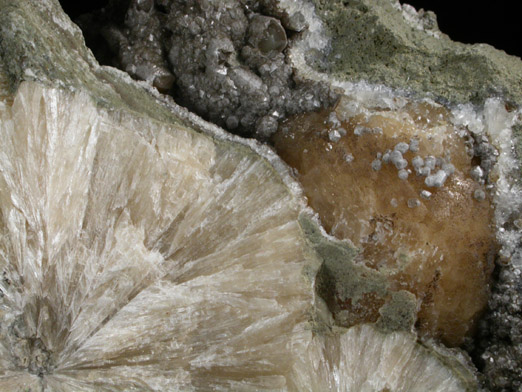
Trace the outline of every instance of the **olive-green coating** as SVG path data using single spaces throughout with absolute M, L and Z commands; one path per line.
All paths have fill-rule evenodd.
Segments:
M 389 296 L 388 301 L 379 309 L 380 317 L 373 326 L 383 333 L 398 331 L 411 332 L 416 321 L 417 307 L 417 301 L 415 295 L 407 291 L 390 292 L 385 277 L 378 272 L 363 266 L 357 265 L 355 261 L 358 251 L 345 242 L 325 238 L 317 224 L 308 214 L 301 214 L 299 222 L 308 240 L 317 253 L 323 264 L 317 276 L 316 284 L 319 295 L 326 297 L 325 301 L 332 311 L 329 297 L 331 290 L 340 289 L 346 297 L 357 298 L 363 294 L 372 292 L 382 297 Z M 428 355 L 432 355 L 447 366 L 461 381 L 465 391 L 472 392 L 477 390 L 477 380 L 473 369 L 468 365 L 469 361 L 459 349 L 447 349 L 429 340 L 419 341 L 419 345 L 425 349 Z M 346 329 L 328 325 L 326 318 L 316 316 L 315 320 L 314 331 L 321 334 L 336 333 L 342 334 Z M 339 320 L 335 323 L 339 325 Z
M 305 215 L 300 218 L 300 223 L 309 241 L 323 262 L 317 278 L 317 289 L 321 296 L 325 299 L 329 306 L 335 306 L 332 302 L 332 297 L 337 296 L 343 301 L 348 299 L 356 303 L 362 299 L 365 294 L 374 293 L 381 297 L 386 296 L 388 285 L 385 276 L 381 274 L 377 271 L 355 263 L 355 258 L 359 252 L 356 249 L 351 247 L 346 243 L 341 241 L 329 240 L 322 235 L 318 225 Z
M 423 28 L 416 27 L 406 20 L 396 0 L 313 0 L 319 15 L 324 22 L 331 38 L 331 50 L 326 61 L 320 62 L 321 66 L 328 65 L 326 71 L 339 79 L 353 82 L 366 81 L 401 90 L 418 97 L 429 97 L 441 103 L 451 105 L 470 102 L 480 107 L 488 97 L 500 97 L 515 107 L 522 107 L 522 60 L 486 44 L 471 45 L 453 41 L 438 30 L 435 13 L 425 12 L 422 20 Z M 522 133 L 519 127 L 514 130 L 516 150 L 519 162 L 522 156 Z M 462 20 L 463 25 L 473 28 L 471 20 Z M 522 179 L 522 168 L 519 173 Z
M 329 308 L 336 317 L 336 324 L 344 326 L 349 326 L 353 324 L 350 319 L 350 314 L 339 307 L 338 300 L 349 301 L 357 307 L 358 302 L 367 295 L 386 301 L 379 311 L 380 316 L 376 324 L 382 331 L 396 331 L 400 330 L 411 331 L 416 320 L 417 308 L 417 300 L 414 294 L 403 290 L 396 292 L 390 292 L 387 277 L 383 274 L 362 264 L 356 262 L 357 250 L 345 242 L 325 238 L 316 223 L 307 215 L 302 214 L 299 221 L 305 233 L 308 240 L 321 260 L 322 265 L 317 275 L 316 290 L 320 297 L 324 299 Z
M 416 320 L 417 310 L 417 299 L 414 294 L 405 290 L 391 293 L 391 300 L 383 305 L 379 310 L 380 317 L 376 324 L 378 328 L 384 331 L 411 331 L 413 328 Z
M 469 45 L 452 41 L 449 37 L 438 30 L 435 15 L 431 12 L 424 13 L 422 21 L 424 28 L 419 28 L 407 22 L 396 0 L 314 0 L 319 15 L 323 19 L 332 38 L 332 49 L 328 59 L 333 74 L 340 78 L 351 81 L 364 80 L 423 95 L 427 94 L 438 100 L 454 103 L 470 102 L 480 104 L 489 96 L 501 96 L 508 100 L 518 104 L 522 103 L 522 61 L 517 57 L 511 56 L 486 44 Z M 472 21 L 462 20 L 463 25 L 472 27 Z

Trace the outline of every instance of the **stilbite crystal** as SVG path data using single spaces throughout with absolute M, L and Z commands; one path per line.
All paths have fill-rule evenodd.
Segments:
M 298 391 L 352 391 L 368 392 L 401 391 L 422 392 L 426 391 L 455 392 L 469 389 L 473 390 L 474 386 L 448 372 L 442 361 L 434 356 L 430 349 L 417 345 L 411 339 L 411 335 L 403 332 L 384 334 L 367 325 L 360 325 L 350 329 L 346 332 L 322 338 L 315 337 L 309 345 L 306 355 L 299 358 L 291 375 L 292 389 Z
M 20 86 L 12 105 L 1 101 L 0 130 L 3 142 L 0 146 L 0 290 L 0 391 L 11 391 L 38 378 L 39 390 L 60 391 L 229 389 L 283 389 L 295 354 L 303 350 L 303 333 L 313 299 L 311 281 L 303 278 L 303 271 L 309 262 L 297 218 L 299 209 L 293 195 L 265 161 L 245 147 L 233 148 L 182 127 L 158 123 L 129 112 L 108 113 L 96 108 L 86 94 L 72 94 L 26 82 Z

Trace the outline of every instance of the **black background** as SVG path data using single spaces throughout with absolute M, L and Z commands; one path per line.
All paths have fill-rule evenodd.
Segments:
M 502 0 L 481 2 L 471 2 L 456 0 L 450 1 L 428 0 L 408 0 L 400 2 L 410 4 L 418 10 L 422 8 L 435 12 L 440 30 L 450 36 L 451 40 L 467 43 L 487 43 L 512 55 L 522 57 L 522 16 L 515 8 L 516 1 Z
M 105 6 L 108 2 L 108 0 L 90 0 L 86 1 L 76 0 L 59 0 L 60 3 L 63 9 L 73 20 L 82 14 L 90 12 L 101 8 Z
M 417 9 L 422 8 L 433 11 L 437 14 L 438 23 L 441 31 L 449 35 L 453 40 L 468 43 L 487 43 L 512 55 L 522 57 L 522 16 L 515 9 L 516 2 L 509 0 L 502 0 L 483 2 L 481 6 L 478 2 L 467 2 L 459 0 L 448 1 L 432 0 L 409 0 L 400 2 L 411 4 Z M 67 0 L 61 0 L 62 7 L 73 19 L 81 14 L 103 7 L 109 0 L 72 1 Z

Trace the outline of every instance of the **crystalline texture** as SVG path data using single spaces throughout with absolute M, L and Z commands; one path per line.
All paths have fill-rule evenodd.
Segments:
M 294 168 L 312 207 L 319 215 L 326 230 L 337 238 L 350 240 L 361 251 L 357 261 L 387 276 L 390 290 L 408 290 L 416 295 L 420 306 L 417 322 L 418 331 L 441 340 L 446 344 L 456 347 L 472 334 L 477 321 L 487 302 L 493 253 L 495 249 L 494 234 L 490 227 L 492 212 L 484 183 L 475 181 L 469 174 L 473 164 L 458 130 L 450 123 L 450 113 L 443 107 L 427 103 L 410 102 L 397 110 L 366 109 L 366 113 L 354 115 L 345 109 L 350 98 L 343 98 L 334 110 L 348 133 L 329 149 L 328 126 L 326 121 L 332 109 L 288 118 L 274 138 L 275 147 L 282 158 Z M 326 297 L 339 325 L 349 326 L 362 321 L 375 322 L 379 316 L 378 310 L 387 300 L 387 294 L 369 290 L 363 301 L 341 291 L 330 292 L 326 288 L 322 295 Z M 418 152 L 409 151 L 407 142 L 413 139 L 418 140 Z M 348 153 L 354 156 L 353 162 L 347 165 L 344 158 Z M 485 193 L 482 199 L 473 198 L 476 189 Z M 380 133 L 365 131 L 374 129 L 380 129 Z
M 416 343 L 416 336 L 406 333 L 384 334 L 369 326 L 357 326 L 341 334 L 313 334 L 308 325 L 313 296 L 310 282 L 302 272 L 310 271 L 312 257 L 298 223 L 299 203 L 268 164 L 246 148 L 227 145 L 178 126 L 169 126 L 124 112 L 108 114 L 93 106 L 88 96 L 23 83 L 13 101 L 1 102 L 0 120 L 3 142 L 0 148 L 0 385 L 0 391 L 51 391 L 290 390 L 336 390 L 357 391 L 389 386 L 398 391 L 421 390 L 419 386 L 432 386 L 434 391 L 466 390 L 467 369 L 464 378 Z
M 98 66 L 84 46 L 78 29 L 64 16 L 55 0 L 21 1 L 0 1 L 0 45 L 2 53 L 0 75 L 0 269 L 0 390 L 4 391 L 290 390 L 302 389 L 301 378 L 322 392 L 343 384 L 352 391 L 364 390 L 352 377 L 353 357 L 365 365 L 356 380 L 365 380 L 365 389 L 382 383 L 382 373 L 375 370 L 375 382 L 370 374 L 388 353 L 374 348 L 385 346 L 398 354 L 401 361 L 390 361 L 389 375 L 403 377 L 435 374 L 431 384 L 449 385 L 444 376 L 474 379 L 471 373 L 453 365 L 453 355 L 440 354 L 445 363 L 422 355 L 402 355 L 404 349 L 424 353 L 413 334 L 376 334 L 374 329 L 358 326 L 342 335 L 309 307 L 312 301 L 310 282 L 303 278 L 303 266 L 308 277 L 316 274 L 307 259 L 326 258 L 332 249 L 343 250 L 320 230 L 314 234 L 307 228 L 299 229 L 296 220 L 302 206 L 301 191 L 276 156 L 254 143 L 238 140 L 163 99 L 111 68 Z M 22 83 L 15 98 L 11 93 L 22 80 L 36 80 L 43 86 L 59 86 L 84 93 L 75 95 Z M 290 17 L 294 6 L 306 16 L 313 10 L 306 4 L 284 5 Z M 316 364 L 337 364 L 336 357 L 341 359 L 330 374 L 318 373 Z M 343 154 L 346 164 L 357 165 L 359 157 Z M 188 124 L 213 136 L 208 138 L 179 124 Z M 395 391 L 408 391 L 413 384 L 405 380 Z M 390 318 L 393 308 L 386 303 L 381 316 Z M 151 3 L 137 1 L 138 10 L 147 10 Z M 340 145 L 348 133 L 339 127 Z M 92 101 L 108 109 L 108 113 L 92 106 Z M 305 322 L 311 315 L 313 321 L 304 333 Z M 9 70 L 9 78 L 3 79 L 3 67 Z M 309 239 L 319 232 L 320 242 Z M 317 31 L 317 24 L 311 23 L 310 30 Z
M 0 270 L 2 274 L 0 308 L 0 390 L 17 390 L 18 386 L 40 385 L 33 390 L 69 391 L 215 389 L 277 389 L 285 386 L 294 351 L 299 349 L 301 333 L 312 301 L 312 289 L 301 273 L 305 263 L 294 198 L 270 166 L 252 152 L 235 150 L 178 126 L 168 126 L 126 113 L 108 115 L 95 108 L 85 94 L 73 95 L 27 83 L 20 87 L 12 105 L 3 103 L 0 115 Z
M 345 392 L 402 391 L 420 392 L 427 391 L 443 391 L 448 392 L 461 391 L 470 386 L 456 377 L 443 366 L 441 361 L 433 356 L 428 349 L 416 345 L 409 334 L 403 333 L 382 334 L 370 326 L 365 325 L 352 328 L 343 334 L 313 339 L 308 348 L 307 355 L 300 357 L 294 368 L 291 380 L 294 389 L 300 391 L 341 391 Z

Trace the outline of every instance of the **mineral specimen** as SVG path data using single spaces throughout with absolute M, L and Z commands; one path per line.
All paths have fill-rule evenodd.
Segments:
M 3 142 L 0 148 L 1 252 L 2 289 L 0 342 L 1 372 L 0 390 L 11 390 L 37 379 L 44 390 L 126 390 L 233 389 L 242 384 L 261 389 L 282 388 L 300 341 L 314 293 L 302 274 L 307 263 L 297 219 L 298 210 L 292 194 L 264 161 L 251 152 L 230 148 L 187 129 L 160 124 L 123 112 L 112 115 L 96 109 L 88 96 L 43 88 L 31 82 L 20 85 L 12 105 L 2 102 L 0 128 Z
M 0 390 L 68 391 L 89 390 L 283 389 L 297 351 L 304 347 L 303 335 L 313 301 L 313 254 L 308 251 L 297 219 L 302 205 L 297 190 L 279 162 L 279 170 L 268 162 L 276 158 L 266 150 L 233 142 L 217 131 L 208 136 L 186 126 L 191 117 L 176 106 L 169 106 L 142 86 L 136 85 L 121 73 L 99 67 L 83 46 L 78 31 L 52 2 L 2 4 L 2 52 L 11 54 L 31 48 L 31 65 L 1 69 L 0 221 L 1 225 Z M 67 37 L 64 41 L 46 40 L 43 30 L 53 37 Z M 3 39 L 16 30 L 20 41 Z M 42 53 L 32 50 L 35 41 Z M 54 66 L 47 67 L 50 55 Z
M 140 83 L 114 68 L 99 65 L 84 45 L 81 31 L 62 13 L 56 0 L 0 1 L 0 269 L 0 391 L 226 390 L 475 391 L 478 377 L 462 349 L 447 349 L 429 336 L 447 332 L 449 344 L 467 334 L 465 325 L 441 332 L 420 321 L 421 335 L 412 327 L 426 316 L 428 294 L 419 305 L 416 292 L 404 277 L 428 277 L 434 270 L 426 268 L 423 275 L 406 268 L 392 280 L 395 256 L 379 258 L 357 252 L 353 242 L 330 237 L 306 204 L 301 185 L 291 178 L 291 170 L 267 147 L 229 134 L 175 104 L 172 98 L 233 131 L 265 140 L 287 116 L 332 105 L 341 94 L 350 98 L 321 121 L 326 133 L 312 136 L 333 155 L 351 142 L 372 141 L 375 151 L 364 167 L 367 177 L 391 182 L 380 193 L 391 194 L 382 209 L 400 211 L 413 220 L 451 198 L 447 193 L 463 190 L 467 200 L 477 208 L 472 232 L 485 240 L 476 249 L 484 252 L 492 238 L 484 222 L 493 221 L 503 263 L 517 260 L 520 188 L 513 180 L 516 122 L 521 122 L 516 83 L 519 64 L 485 49 L 475 51 L 471 63 L 486 63 L 473 84 L 443 66 L 426 82 L 417 71 L 434 67 L 417 47 L 433 48 L 440 39 L 443 55 L 428 57 L 444 64 L 454 45 L 436 29 L 432 14 L 425 17 L 393 1 L 224 1 L 112 0 L 107 8 L 80 19 L 88 42 L 98 41 L 94 50 L 105 63 L 119 66 Z M 516 347 L 520 334 L 507 326 L 516 316 L 519 287 L 514 282 L 518 266 L 512 264 L 494 289 L 490 303 L 496 310 L 484 319 L 478 356 L 483 356 L 489 385 L 506 389 L 518 386 Z M 484 303 L 484 293 L 476 283 L 487 282 L 490 263 L 480 258 L 482 265 L 467 265 L 471 280 L 465 282 Z M 338 226 L 379 244 L 388 232 L 387 221 L 374 220 L 374 236 L 364 232 L 364 224 Z M 360 166 L 365 149 L 344 149 L 338 164 Z M 409 93 L 360 81 L 369 74 L 393 87 L 411 86 Z M 328 300 L 334 292 L 347 301 L 324 304 L 313 288 Z M 459 316 L 474 323 L 476 311 L 466 306 Z M 336 321 L 345 320 L 350 328 L 336 326 L 327 305 L 335 312 Z M 490 95 L 491 91 L 504 93 L 511 103 Z M 346 56 L 341 47 L 356 51 L 360 57 Z M 379 52 L 393 64 L 387 72 Z M 392 47 L 401 48 L 395 57 L 388 55 Z M 469 219 L 464 206 L 458 215 Z M 418 238 L 403 239 L 405 247 Z M 404 131 L 415 136 L 393 137 Z M 364 116 L 359 109 L 372 108 Z
M 329 336 L 324 339 L 315 339 L 311 342 L 306 355 L 299 359 L 291 375 L 292 388 L 298 391 L 409 391 L 449 391 L 473 390 L 475 386 L 451 376 L 429 349 L 414 344 L 405 332 L 386 334 L 377 331 L 370 326 L 365 325 L 351 328 L 346 333 Z M 418 371 L 416 366 L 421 366 L 424 371 Z M 362 358 L 359 353 L 366 353 Z

